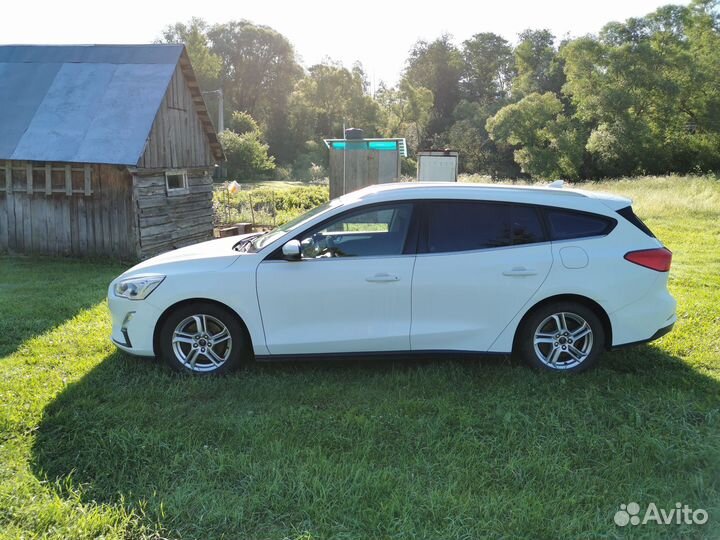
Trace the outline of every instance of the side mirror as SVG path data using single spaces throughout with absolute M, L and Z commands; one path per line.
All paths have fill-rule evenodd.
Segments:
M 291 240 L 283 245 L 282 250 L 283 255 L 286 260 L 293 261 L 297 261 L 301 260 L 301 243 L 297 240 Z

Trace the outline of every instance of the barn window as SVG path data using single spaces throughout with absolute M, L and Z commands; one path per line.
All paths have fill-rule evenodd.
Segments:
M 11 168 L 12 184 L 12 190 L 16 192 L 25 191 L 27 190 L 27 174 L 25 166 L 19 167 L 15 165 Z
M 188 180 L 186 171 L 181 170 L 166 171 L 166 187 L 168 195 L 184 194 L 188 193 Z
M 64 168 L 52 167 L 51 172 L 51 191 L 54 193 L 63 193 L 66 191 L 65 176 L 65 172 Z
M 46 179 L 45 168 L 44 164 L 35 164 L 32 169 L 32 187 L 33 193 L 46 193 Z

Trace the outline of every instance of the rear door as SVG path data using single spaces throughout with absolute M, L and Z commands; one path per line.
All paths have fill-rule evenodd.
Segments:
M 536 207 L 495 202 L 446 200 L 427 202 L 423 208 L 423 224 L 413 277 L 411 343 L 412 350 L 462 350 L 487 351 L 505 327 L 530 299 L 546 278 L 552 265 L 552 252 Z

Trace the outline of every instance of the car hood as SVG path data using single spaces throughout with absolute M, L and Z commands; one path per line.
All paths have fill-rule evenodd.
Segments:
M 133 275 L 156 273 L 168 275 L 184 272 L 195 271 L 210 272 L 223 269 L 232 264 L 240 257 L 248 256 L 232 249 L 234 245 L 245 238 L 252 236 L 254 234 L 247 234 L 203 242 L 163 253 L 138 264 L 123 273 L 122 277 Z

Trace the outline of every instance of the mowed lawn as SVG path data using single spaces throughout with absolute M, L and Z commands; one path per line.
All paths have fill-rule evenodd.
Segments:
M 255 365 L 230 377 L 205 379 L 175 375 L 157 362 L 122 355 L 109 343 L 109 316 L 104 299 L 108 282 L 124 268 L 117 264 L 56 259 L 0 257 L 0 536 L 6 538 L 225 538 L 229 539 L 518 538 L 720 538 L 720 182 L 712 179 L 652 178 L 594 184 L 588 187 L 634 196 L 636 211 L 675 254 L 670 286 L 679 303 L 676 331 L 651 345 L 605 354 L 598 369 L 578 377 L 540 374 L 511 359 L 494 358 L 409 361 L 344 361 Z M 710 513 L 706 525 L 643 525 L 620 528 L 612 522 L 621 502 L 673 509 L 677 501 Z

